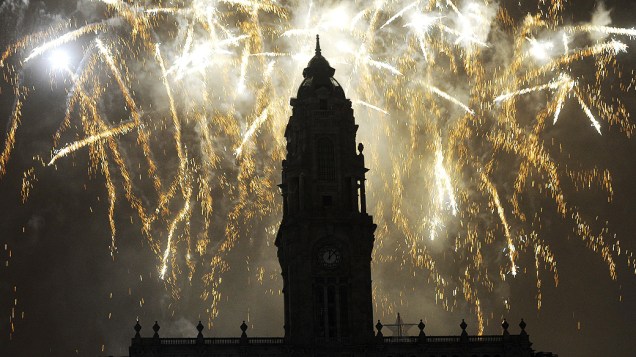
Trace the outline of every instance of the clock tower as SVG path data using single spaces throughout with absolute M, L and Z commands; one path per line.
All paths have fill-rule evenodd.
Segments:
M 333 77 L 335 71 L 322 55 L 317 36 L 315 54 L 303 72 L 304 79 L 295 98 L 290 101 L 293 111 L 286 128 L 287 154 L 282 166 L 283 217 L 276 240 L 283 279 L 285 338 L 289 344 L 311 348 L 334 345 L 365 345 L 373 339 L 371 276 L 370 266 L 376 226 L 366 211 L 365 180 L 365 169 L 362 143 L 356 146 L 355 136 L 359 125 L 355 124 L 351 101 L 346 98 L 342 87 Z
M 376 336 L 373 330 L 371 275 L 370 266 L 376 226 L 366 210 L 365 181 L 365 168 L 362 144 L 356 145 L 356 126 L 351 101 L 347 99 L 341 86 L 333 77 L 335 71 L 322 55 L 317 37 L 315 54 L 303 72 L 303 79 L 296 97 L 291 99 L 292 113 L 284 134 L 287 141 L 287 154 L 282 163 L 282 181 L 280 187 L 283 198 L 283 215 L 275 243 L 283 277 L 284 313 L 284 337 L 248 337 L 246 321 L 240 325 L 241 337 L 204 338 L 204 326 L 199 321 L 197 338 L 173 338 L 159 337 L 160 326 L 155 321 L 153 337 L 141 337 L 141 325 L 137 322 L 129 351 L 131 357 L 164 356 L 311 356 L 315 357 L 334 356 L 372 356 L 461 356 L 558 357 L 552 353 L 534 352 L 522 319 L 519 325 L 521 332 L 517 335 L 510 334 L 506 320 L 502 324 L 502 335 L 470 336 L 466 330 L 468 325 L 462 320 L 460 336 L 430 336 L 424 333 L 425 323 L 420 319 L 418 336 L 383 336 L 382 325 L 378 320 Z

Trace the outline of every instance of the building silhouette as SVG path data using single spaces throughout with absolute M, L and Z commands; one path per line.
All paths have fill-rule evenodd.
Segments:
M 284 303 L 284 337 L 276 338 L 248 337 L 246 323 L 241 324 L 241 336 L 232 338 L 204 338 L 201 321 L 197 327 L 197 338 L 163 338 L 159 336 L 159 325 L 155 321 L 153 337 L 141 338 L 139 321 L 135 326 L 136 333 L 129 349 L 130 357 L 153 356 L 413 356 L 440 357 L 527 357 L 556 356 L 551 353 L 534 352 L 522 319 L 518 335 L 508 333 L 508 322 L 502 321 L 502 335 L 486 336 L 469 336 L 466 331 L 467 325 L 462 319 L 459 336 L 426 336 L 424 324 L 420 319 L 418 336 L 403 336 L 404 325 L 400 316 L 391 329 L 399 332 L 393 336 L 384 336 L 381 321 L 374 325 L 372 310 L 371 275 L 370 265 L 376 226 L 366 210 L 364 147 L 355 140 L 358 127 L 355 123 L 351 101 L 346 97 L 343 89 L 333 76 L 335 71 L 323 56 L 317 37 L 315 54 L 303 72 L 304 79 L 295 98 L 290 101 L 293 111 L 286 129 L 287 155 L 282 164 L 282 182 L 279 186 L 283 197 L 283 217 L 275 242 L 282 271 Z

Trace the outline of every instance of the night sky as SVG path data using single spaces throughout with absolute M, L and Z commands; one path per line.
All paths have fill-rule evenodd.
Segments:
M 287 102 L 301 82 L 305 62 L 284 67 L 293 70 L 276 83 L 281 111 L 272 111 L 276 124 L 265 124 L 254 133 L 256 145 L 245 150 L 254 157 L 251 175 L 262 178 L 268 195 L 242 197 L 251 204 L 239 210 L 238 240 L 224 258 L 229 267 L 223 275 L 218 303 L 205 294 L 213 288 L 200 282 L 210 270 L 210 257 L 219 246 L 231 209 L 237 209 L 238 194 L 224 186 L 213 187 L 215 209 L 207 235 L 201 235 L 202 218 L 193 212 L 191 233 L 194 240 L 210 240 L 206 253 L 194 261 L 196 268 L 189 281 L 186 264 L 177 260 L 179 280 L 162 280 L 159 275 L 170 219 L 166 219 L 151 232 L 161 247 L 158 254 L 145 237 L 137 213 L 126 200 L 121 177 L 113 175 L 118 199 L 115 204 L 116 252 L 111 256 L 108 194 L 100 168 L 92 165 L 87 146 L 45 167 L 53 152 L 53 137 L 65 115 L 70 79 L 53 70 L 46 54 L 13 73 L 2 67 L 4 78 L 0 83 L 0 151 L 5 148 L 15 103 L 12 80 L 17 75 L 30 93 L 21 110 L 21 121 L 5 174 L 0 176 L 0 356 L 126 356 L 136 318 L 140 319 L 142 337 L 152 336 L 152 323 L 158 319 L 163 337 L 196 337 L 196 324 L 201 319 L 206 325 L 205 336 L 239 337 L 241 321 L 249 321 L 248 336 L 283 336 L 282 285 L 273 239 L 281 214 L 282 202 L 275 185 L 280 181 L 280 163 L 284 154 L 283 127 L 291 110 Z M 595 252 L 573 232 L 572 220 L 556 214 L 552 200 L 539 197 L 523 207 L 529 216 L 544 208 L 539 234 L 548 242 L 558 263 L 558 287 L 548 270 L 541 270 L 541 309 L 537 308 L 537 286 L 534 256 L 531 250 L 519 255 L 520 274 L 499 282 L 498 268 L 506 264 L 505 257 L 494 253 L 483 255 L 496 280 L 494 289 L 481 295 L 486 334 L 499 334 L 501 317 L 507 317 L 511 333 L 519 333 L 519 319 L 524 318 L 534 348 L 566 356 L 633 356 L 636 349 L 633 326 L 636 315 L 636 270 L 626 255 L 636 250 L 636 142 L 615 126 L 601 120 L 602 135 L 598 135 L 575 101 L 570 98 L 554 127 L 550 116 L 540 137 L 546 142 L 557 140 L 565 149 L 554 159 L 561 169 L 607 169 L 611 172 L 614 196 L 609 204 L 606 192 L 596 186 L 583 191 L 564 181 L 563 188 L 597 235 L 601 231 L 609 245 L 620 239 L 621 255 L 614 254 L 617 278 L 612 279 L 600 252 Z M 378 249 L 381 253 L 372 268 L 377 295 L 393 300 L 389 305 L 376 300 L 374 320 L 392 324 L 398 311 L 407 323 L 425 319 L 427 335 L 459 335 L 461 318 L 467 319 L 469 335 L 477 332 L 476 310 L 460 296 L 451 312 L 435 299 L 435 287 L 426 269 L 400 266 L 411 259 L 388 242 Z M 72 28 L 111 17 L 104 3 L 87 1 L 5 1 L 0 4 L 0 47 L 4 50 L 25 36 L 52 28 L 72 18 Z M 126 78 L 144 117 L 170 123 L 170 112 L 161 82 L 144 61 L 129 59 Z M 391 159 L 368 153 L 369 210 L 372 215 L 384 212 L 375 222 L 389 231 L 382 238 L 386 242 L 404 238 L 390 219 L 390 201 L 394 199 L 382 180 L 391 180 Z M 364 142 L 366 152 L 380 152 L 403 134 L 392 132 L 392 141 L 372 134 L 382 120 L 395 120 L 408 110 L 389 108 L 391 117 L 353 106 L 360 129 L 357 140 Z M 131 133 L 122 135 L 122 154 L 132 171 L 142 203 L 153 208 L 152 182 L 145 176 L 143 153 Z M 226 152 L 209 177 L 223 177 L 232 186 L 240 164 L 223 146 L 236 148 L 249 125 L 241 125 L 239 134 L 220 134 L 213 149 Z M 97 107 L 106 116 L 116 118 L 129 115 L 112 75 L 104 75 L 101 85 L 105 88 Z M 441 260 L 454 248 L 449 239 L 456 227 L 449 223 L 449 235 L 430 244 L 449 277 L 461 276 L 462 256 Z M 321 33 L 323 54 L 331 61 L 348 97 L 355 99 L 356 89 L 345 65 L 338 61 L 338 49 Z M 635 25 L 636 4 L 626 0 L 604 2 L 611 16 L 611 26 L 630 28 Z M 166 158 L 157 156 L 161 173 L 166 178 L 179 169 L 175 151 L 162 146 L 164 132 L 145 124 L 152 134 L 153 151 L 166 153 Z M 588 23 L 598 4 L 591 0 L 569 0 L 563 24 Z M 615 56 L 623 74 L 619 81 L 629 84 L 636 66 L 636 38 L 610 35 L 628 45 L 627 52 Z M 235 106 L 237 121 L 252 122 L 253 112 L 241 108 L 259 106 L 257 98 L 218 100 L 223 88 L 217 88 L 207 101 Z M 64 45 L 74 69 L 79 68 L 82 54 L 96 35 L 90 33 Z M 624 92 L 605 91 L 606 102 L 619 97 L 630 113 L 636 113 L 635 86 Z M 57 148 L 84 137 L 77 111 Z M 509 13 L 517 22 L 529 12 L 537 13 L 537 0 L 522 6 L 510 0 Z M 190 153 L 197 151 L 200 132 L 184 124 L 183 138 Z M 505 174 L 493 181 L 502 188 L 502 201 L 508 210 L 513 177 Z M 174 90 L 179 113 L 188 116 L 198 104 L 181 99 L 192 94 Z M 581 75 L 594 78 L 595 64 L 591 60 L 571 66 Z M 35 46 L 29 44 L 6 61 L 16 68 Z M 178 37 L 180 23 L 151 35 L 164 39 Z M 125 45 L 132 35 L 125 25 L 109 24 Z M 410 182 L 402 199 L 411 206 L 420 205 Z M 535 107 L 531 97 L 519 101 L 521 119 Z M 314 11 L 335 8 L 348 2 L 316 1 Z M 514 166 L 515 157 L 499 155 L 499 171 Z M 22 189 L 24 176 L 34 184 L 25 203 Z M 223 68 L 214 67 L 221 81 L 233 81 Z M 231 65 L 239 69 L 242 46 L 231 47 L 240 59 Z M 278 35 L 265 25 L 264 38 L 270 40 Z M 168 206 L 173 214 L 181 207 L 176 200 Z M 498 219 L 485 218 L 481 224 L 496 224 Z M 262 21 L 276 23 L 269 12 Z M 259 86 L 248 79 L 247 91 Z M 284 2 L 287 9 L 294 9 L 296 2 Z M 503 308 L 503 300 L 509 300 L 510 310 Z M 277 46 L 266 51 L 283 51 Z M 382 23 L 392 16 L 385 13 Z M 388 54 L 381 60 L 391 62 Z

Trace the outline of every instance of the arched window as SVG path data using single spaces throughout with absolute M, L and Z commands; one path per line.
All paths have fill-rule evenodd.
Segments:
M 317 147 L 318 179 L 321 181 L 335 181 L 335 163 L 334 146 L 332 141 L 328 138 L 320 138 L 317 142 Z
M 341 341 L 349 337 L 349 318 L 348 283 L 346 278 L 329 278 L 319 277 L 314 279 L 314 312 L 317 323 L 315 333 L 319 340 L 326 341 Z

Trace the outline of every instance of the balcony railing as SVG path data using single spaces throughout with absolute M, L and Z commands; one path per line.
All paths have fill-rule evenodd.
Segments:
M 252 337 L 247 339 L 235 338 L 205 338 L 201 339 L 193 338 L 161 338 L 157 340 L 150 338 L 142 338 L 140 343 L 144 345 L 149 344 L 172 345 L 194 345 L 198 344 L 211 345 L 238 345 L 242 344 L 259 345 L 281 345 L 285 343 L 284 338 L 280 337 Z M 504 336 L 496 335 L 490 335 L 486 336 L 467 336 L 466 341 L 470 343 L 502 343 L 506 340 Z M 417 343 L 423 342 L 418 336 L 387 336 L 382 338 L 383 342 L 388 344 Z M 426 343 L 458 343 L 462 342 L 462 336 L 426 336 Z M 507 338 L 513 341 L 520 336 L 512 335 Z M 342 343 L 347 341 L 338 341 Z
M 238 345 L 242 344 L 257 345 L 280 345 L 284 344 L 284 338 L 274 337 L 254 337 L 245 339 L 237 338 L 205 338 L 201 339 L 193 338 L 161 338 L 157 339 L 149 338 L 142 338 L 136 342 L 141 342 L 142 345 L 155 344 L 157 343 L 161 345 L 194 345 L 198 344 L 211 345 Z M 133 339 L 133 346 L 135 343 L 135 339 Z
M 506 337 L 501 335 L 488 335 L 484 336 L 467 336 L 466 341 L 470 343 L 502 343 L 505 341 Z M 389 344 L 412 343 L 416 343 L 421 342 L 420 338 L 416 336 L 383 336 L 383 342 Z M 426 343 L 457 343 L 462 342 L 462 336 L 426 336 Z M 507 337 L 511 341 L 519 338 L 519 335 L 511 335 Z

